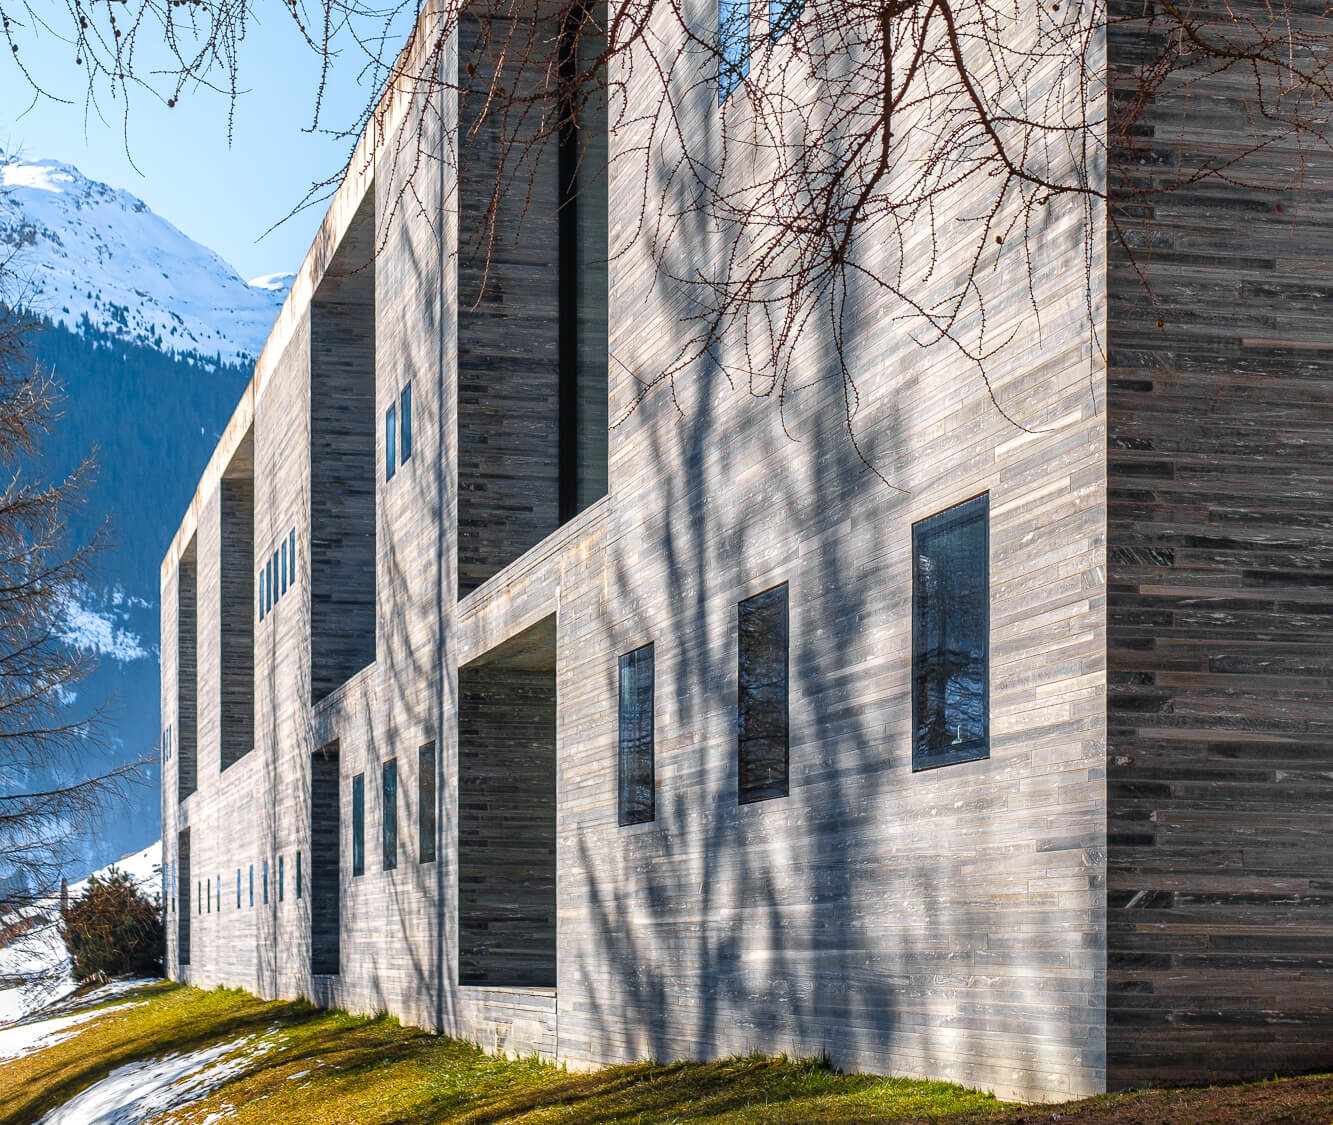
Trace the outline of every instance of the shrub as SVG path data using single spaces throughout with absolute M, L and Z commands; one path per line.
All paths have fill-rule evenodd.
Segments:
M 73 977 L 79 981 L 131 974 L 138 976 L 161 975 L 164 953 L 164 930 L 159 904 L 143 895 L 129 876 L 112 867 L 105 877 L 92 876 L 83 895 L 62 912 L 61 932 L 73 963 Z

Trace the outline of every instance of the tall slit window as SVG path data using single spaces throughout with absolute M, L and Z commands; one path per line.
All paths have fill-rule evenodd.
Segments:
M 364 823 L 365 819 L 364 774 L 358 774 L 352 780 L 352 876 L 360 876 L 364 874 L 365 866 L 365 842 Z
M 383 869 L 387 871 L 397 867 L 398 832 L 397 827 L 397 770 L 396 759 L 390 759 L 382 766 L 382 825 Z
M 397 467 L 396 438 L 397 434 L 396 415 L 396 405 L 390 405 L 386 411 L 385 422 L 386 466 L 386 480 L 391 480 L 395 474 Z
M 621 656 L 619 662 L 618 822 L 621 826 L 651 822 L 655 817 L 654 737 L 654 649 L 651 643 Z
M 269 904 L 269 861 L 266 859 L 262 861 L 262 903 L 265 905 Z
M 254 866 L 250 863 L 248 871 L 248 906 L 254 907 Z
M 299 901 L 302 897 L 303 888 L 302 875 L 302 867 L 301 852 L 298 850 L 295 854 L 295 896 Z
M 258 588 L 259 592 L 258 603 L 258 617 L 261 622 L 265 618 L 266 612 L 265 602 L 266 592 L 265 571 L 261 568 L 258 578 Z
M 239 867 L 236 870 L 236 905 L 239 910 L 242 905 L 242 873 Z
M 286 539 L 284 539 L 280 547 L 281 565 L 281 593 L 285 593 L 288 585 L 288 552 Z
M 278 890 L 278 901 L 283 903 L 285 896 L 285 870 L 284 857 L 280 855 L 278 858 L 277 872 Z
M 418 826 L 420 863 L 433 862 L 436 858 L 436 757 L 435 744 L 433 741 L 419 747 L 418 774 Z
M 913 769 L 920 770 L 989 756 L 989 666 L 988 495 L 979 496 L 913 525 Z
M 402 390 L 399 403 L 400 449 L 400 463 L 404 464 L 410 459 L 412 440 L 412 397 L 411 384 L 407 383 Z
M 738 686 L 737 709 L 738 752 L 738 802 L 744 804 L 788 795 L 788 591 L 785 583 L 740 602 L 738 608 Z
M 769 36 L 772 41 L 776 41 L 796 23 L 804 7 L 805 0 L 769 0 Z

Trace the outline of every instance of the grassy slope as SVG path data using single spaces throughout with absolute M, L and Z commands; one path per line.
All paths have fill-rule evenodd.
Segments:
M 470 1045 L 401 1027 L 394 1021 L 320 1011 L 300 1002 L 264 1002 L 237 990 L 207 992 L 161 983 L 135 996 L 150 1003 L 110 1014 L 67 1041 L 0 1067 L 0 1125 L 26 1125 L 121 1064 L 171 1051 L 188 1050 L 247 1034 L 267 1034 L 279 1045 L 251 1070 L 187 1112 L 170 1114 L 175 1121 L 201 1120 L 209 1111 L 231 1106 L 236 1123 L 281 1122 L 285 1125 L 425 1125 L 438 1122 L 602 1123 L 673 1122 L 707 1123 L 892 1121 L 1027 1122 L 1058 1120 L 1082 1122 L 1328 1122 L 1333 1120 L 1333 1078 L 1294 1079 L 1260 1085 L 1116 1095 L 1062 1107 L 1008 1107 L 983 1094 L 940 1083 L 839 1075 L 816 1064 L 763 1059 L 734 1059 L 712 1064 L 637 1064 L 579 1076 L 530 1060 L 517 1062 L 486 1056 Z

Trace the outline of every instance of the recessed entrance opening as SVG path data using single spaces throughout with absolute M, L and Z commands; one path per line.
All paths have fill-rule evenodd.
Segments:
M 556 866 L 555 735 L 556 721 L 555 619 L 552 615 L 459 670 L 459 984 L 479 986 L 554 987 L 556 983 Z

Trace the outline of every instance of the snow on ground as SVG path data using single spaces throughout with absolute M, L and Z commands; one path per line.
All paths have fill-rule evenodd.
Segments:
M 106 1014 L 135 1006 L 129 1003 L 108 1006 L 96 1011 L 82 1011 L 50 1019 L 31 1021 L 0 1029 L 0 1061 L 19 1057 L 33 1051 L 50 1047 L 78 1033 L 82 1024 Z M 136 986 L 145 982 L 137 981 Z
M 272 1031 L 264 1037 L 250 1035 L 204 1049 L 124 1065 L 42 1118 L 38 1125 L 130 1125 L 172 1110 L 181 1109 L 209 1095 L 229 1078 L 244 1071 L 278 1043 Z M 218 1115 L 211 1115 L 209 1120 L 219 1120 Z
M 0 987 L 0 1026 L 19 1020 L 67 998 L 75 989 L 69 957 L 59 930 L 59 902 L 54 900 L 24 912 L 33 926 L 0 949 L 0 983 L 8 983 L 10 987 Z M 104 878 L 113 866 L 132 877 L 144 892 L 151 895 L 160 891 L 161 841 L 128 855 L 94 874 Z M 70 900 L 74 901 L 85 891 L 88 883 L 86 879 L 68 887 Z

